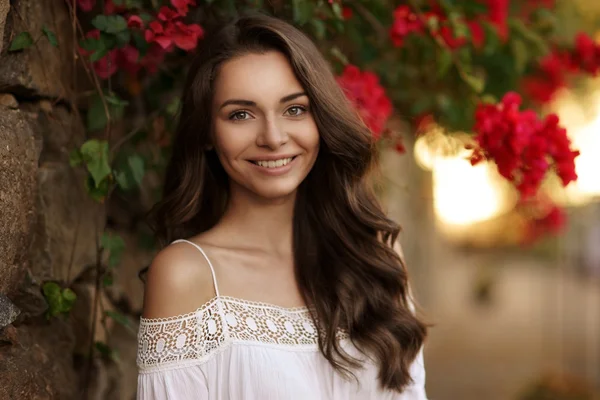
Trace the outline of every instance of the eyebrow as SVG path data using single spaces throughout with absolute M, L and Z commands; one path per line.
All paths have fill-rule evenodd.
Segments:
M 254 101 L 239 99 L 229 99 L 224 102 L 219 108 L 219 110 L 223 108 L 228 105 L 237 105 L 249 107 L 253 107 L 257 105 Z M 307 96 L 306 92 L 298 92 L 282 97 L 279 102 L 281 104 L 295 99 L 302 96 Z

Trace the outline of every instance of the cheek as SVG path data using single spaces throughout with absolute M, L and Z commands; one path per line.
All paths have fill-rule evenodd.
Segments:
M 249 135 L 232 128 L 223 129 L 217 125 L 213 133 L 214 143 L 222 163 L 224 162 L 228 163 L 239 155 L 249 144 Z

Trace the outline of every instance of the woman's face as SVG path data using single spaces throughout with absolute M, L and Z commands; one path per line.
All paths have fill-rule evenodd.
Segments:
M 230 60 L 222 65 L 216 80 L 213 104 L 213 134 L 214 146 L 221 163 L 231 180 L 232 194 L 241 189 L 263 198 L 273 200 L 293 194 L 314 165 L 319 149 L 319 133 L 310 109 L 309 99 L 300 83 L 296 78 L 286 57 L 278 52 L 273 51 L 262 54 L 249 54 Z

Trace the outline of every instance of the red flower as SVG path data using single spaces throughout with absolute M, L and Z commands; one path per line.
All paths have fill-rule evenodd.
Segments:
M 88 12 L 92 10 L 96 3 L 96 0 L 77 0 L 77 4 L 78 8 L 85 12 Z
M 509 8 L 509 0 L 481 0 L 488 5 L 488 12 L 487 19 L 496 29 L 499 36 L 502 40 L 506 40 L 508 37 L 508 24 L 507 24 Z
M 517 94 L 512 92 L 505 95 L 500 104 L 493 105 L 487 104 L 480 104 L 477 109 L 475 117 L 476 147 L 471 158 L 473 166 L 484 159 L 492 160 L 497 164 L 498 170 L 501 175 L 515 184 L 522 197 L 527 198 L 534 195 L 537 191 L 548 169 L 553 165 L 564 186 L 577 179 L 574 161 L 580 152 L 571 150 L 570 143 L 565 129 L 560 126 L 558 117 L 554 114 L 547 116 L 544 120 L 540 120 L 534 112 L 530 110 L 520 111 L 521 97 Z
M 557 235 L 565 226 L 567 221 L 567 217 L 563 209 L 551 203 L 547 200 L 534 200 L 532 205 L 536 208 L 541 209 L 541 216 L 534 217 L 529 221 L 525 228 L 524 240 L 525 244 L 531 244 L 546 234 Z
M 194 6 L 196 5 L 195 0 L 171 0 L 171 4 L 177 9 L 178 14 L 182 16 L 186 16 L 188 14 L 189 10 L 188 6 Z
M 554 51 L 539 62 L 539 71 L 534 75 L 524 78 L 522 84 L 524 92 L 528 94 L 529 97 L 542 104 L 548 103 L 554 99 L 555 95 L 558 91 L 566 86 L 565 67 L 565 57 Z
M 401 5 L 394 10 L 393 14 L 394 20 L 390 32 L 390 36 L 394 45 L 398 48 L 404 44 L 404 38 L 414 32 L 421 32 L 423 28 L 423 24 L 409 6 Z
M 383 88 L 379 83 L 378 76 L 369 71 L 361 72 L 358 67 L 351 65 L 347 65 L 342 75 L 338 77 L 338 82 L 346 94 L 349 99 L 354 105 L 363 121 L 372 132 L 375 140 L 380 138 L 385 127 L 385 125 L 392 112 L 392 105 Z
M 353 14 L 353 10 L 349 7 L 345 6 L 342 9 L 342 15 L 343 19 L 347 20 L 352 18 Z
M 139 29 L 143 28 L 144 23 L 140 16 L 134 15 L 132 15 L 128 18 L 127 23 L 129 28 L 134 29 Z
M 124 70 L 133 75 L 134 75 L 140 70 L 141 66 L 139 58 L 139 50 L 131 45 L 128 45 L 121 49 L 118 49 L 117 58 L 118 67 Z
M 600 70 L 600 46 L 598 46 L 594 40 L 584 33 L 579 33 L 576 38 L 575 50 L 573 56 L 573 62 L 583 70 L 595 76 Z
M 148 43 L 156 43 L 162 47 L 165 51 L 171 51 L 174 45 L 183 50 L 189 51 L 193 49 L 197 46 L 198 39 L 202 38 L 204 34 L 203 30 L 199 25 L 195 24 L 186 25 L 178 19 L 180 15 L 167 7 L 162 7 L 159 12 L 157 20 L 151 22 L 145 32 L 145 38 Z
M 113 0 L 105 0 L 104 7 L 104 13 L 108 15 L 123 13 L 127 11 L 126 7 L 122 5 L 118 5 L 114 4 Z
M 160 46 L 155 44 L 150 47 L 146 54 L 140 61 L 140 65 L 150 74 L 154 74 L 158 70 L 158 66 L 163 62 L 165 55 L 165 50 Z

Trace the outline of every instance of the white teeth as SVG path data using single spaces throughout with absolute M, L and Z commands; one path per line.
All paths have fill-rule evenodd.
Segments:
M 277 160 L 263 161 L 255 161 L 256 164 L 262 167 L 270 168 L 274 168 L 279 167 L 286 165 L 293 160 L 292 159 L 291 157 L 289 158 L 281 159 Z

